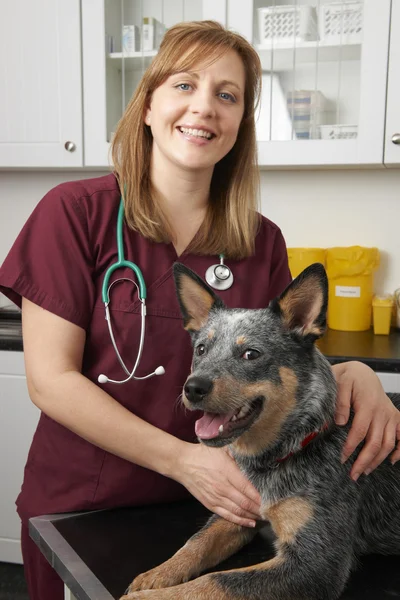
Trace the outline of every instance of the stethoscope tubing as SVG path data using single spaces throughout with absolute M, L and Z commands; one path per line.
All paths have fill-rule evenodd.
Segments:
M 147 291 L 144 279 L 141 270 L 135 263 L 125 260 L 123 240 L 124 208 L 123 196 L 121 194 L 117 220 L 117 230 L 116 234 L 117 240 L 118 260 L 106 270 L 102 286 L 102 298 L 105 308 L 105 317 L 107 322 L 110 338 L 119 363 L 128 377 L 120 381 L 111 379 L 102 373 L 98 378 L 99 383 L 109 383 L 121 384 L 126 383 L 132 379 L 141 380 L 147 379 L 155 375 L 162 375 L 165 371 L 162 366 L 158 367 L 154 372 L 142 377 L 136 377 L 135 374 L 141 359 L 143 351 L 145 332 L 146 302 Z M 131 373 L 124 362 L 118 349 L 113 330 L 111 320 L 111 314 L 109 309 L 110 299 L 110 291 L 113 285 L 122 280 L 126 280 L 131 281 L 138 288 L 138 295 L 141 302 L 141 328 L 138 353 Z M 224 263 L 224 255 L 219 254 L 220 264 L 210 266 L 206 273 L 206 280 L 213 288 L 221 290 L 227 289 L 233 284 L 233 276 L 231 270 Z M 110 277 L 116 270 L 124 267 L 130 269 L 135 273 L 138 283 L 128 278 L 124 277 L 114 281 L 110 284 Z M 218 277 L 218 271 L 221 268 L 227 271 L 224 277 Z
M 143 275 L 139 267 L 133 262 L 125 260 L 123 242 L 124 203 L 123 201 L 123 197 L 121 196 L 117 220 L 117 239 L 118 261 L 108 268 L 105 274 L 102 286 L 102 300 L 105 305 L 108 305 L 110 301 L 109 294 L 109 284 L 110 278 L 114 271 L 120 268 L 126 267 L 134 271 L 138 281 L 139 289 L 139 298 L 141 301 L 145 301 L 147 296 L 147 291 Z
M 119 381 L 107 378 L 108 382 L 119 384 L 127 383 L 132 377 L 139 380 L 146 379 L 154 374 L 152 374 L 142 377 L 135 377 L 135 373 L 141 359 L 144 344 L 145 330 L 145 325 L 146 307 L 144 302 L 141 303 L 141 329 L 138 354 L 133 368 L 131 372 L 127 368 L 121 356 L 116 343 L 111 324 L 110 312 L 108 305 L 106 308 L 106 318 L 110 336 L 115 351 L 120 364 L 128 376 L 126 379 Z

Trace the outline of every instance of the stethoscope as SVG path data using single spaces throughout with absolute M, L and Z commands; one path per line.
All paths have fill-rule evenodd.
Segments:
M 118 260 L 107 269 L 104 278 L 102 286 L 102 298 L 105 308 L 105 317 L 113 347 L 119 362 L 128 377 L 120 381 L 111 379 L 102 373 L 98 377 L 98 383 L 110 383 L 121 384 L 126 383 L 132 379 L 139 380 L 147 379 L 156 375 L 162 375 L 166 372 L 163 366 L 159 366 L 151 373 L 142 377 L 134 376 L 140 362 L 143 350 L 145 331 L 146 303 L 147 292 L 145 282 L 141 270 L 135 263 L 125 260 L 124 252 L 123 239 L 124 207 L 122 195 L 121 197 L 117 220 L 117 238 Z M 138 297 L 141 303 L 141 329 L 138 353 L 132 371 L 129 371 L 122 358 L 118 349 L 113 332 L 109 307 L 110 303 L 110 292 L 113 286 L 120 281 L 130 281 L 136 286 L 138 293 Z M 207 270 L 205 276 L 207 283 L 216 290 L 225 290 L 231 287 L 233 282 L 233 274 L 229 267 L 224 264 L 224 255 L 219 254 L 220 263 L 210 266 Z M 115 280 L 109 285 L 111 275 L 118 269 L 124 267 L 132 270 L 136 276 L 138 284 L 132 279 L 124 277 Z

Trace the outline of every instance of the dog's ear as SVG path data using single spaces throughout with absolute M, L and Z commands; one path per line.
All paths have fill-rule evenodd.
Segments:
M 190 332 L 195 332 L 202 328 L 208 319 L 211 310 L 215 308 L 222 308 L 225 306 L 223 302 L 203 280 L 195 273 L 190 269 L 180 263 L 174 263 L 173 270 L 178 299 L 184 322 L 184 328 Z
M 326 316 L 328 300 L 328 281 L 325 269 L 321 263 L 315 263 L 308 267 L 295 279 L 292 282 L 280 296 L 271 302 L 270 307 L 272 311 L 280 315 L 284 324 L 287 329 L 292 330 L 301 335 L 308 341 L 313 342 L 324 334 L 326 327 Z

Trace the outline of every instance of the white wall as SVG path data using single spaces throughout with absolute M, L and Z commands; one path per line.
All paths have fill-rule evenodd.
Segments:
M 350 245 L 377 246 L 382 252 L 381 265 L 375 279 L 376 292 L 390 292 L 400 286 L 400 170 L 382 170 L 266 171 L 261 172 L 262 212 L 280 226 L 289 246 L 330 247 L 340 245 L 346 246 Z M 4 260 L 8 250 L 23 224 L 41 197 L 52 187 L 63 181 L 100 176 L 102 172 L 35 171 L 27 172 L 0 172 L 0 263 Z
M 400 170 L 380 169 L 376 170 L 274 171 L 263 171 L 261 175 L 262 212 L 281 227 L 288 246 L 297 247 L 309 246 L 326 248 L 334 246 L 344 246 L 357 245 L 378 247 L 381 252 L 381 264 L 375 276 L 375 289 L 377 293 L 392 292 L 400 286 Z

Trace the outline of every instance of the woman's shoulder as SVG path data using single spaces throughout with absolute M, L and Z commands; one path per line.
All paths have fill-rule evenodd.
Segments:
M 71 198 L 78 199 L 84 197 L 88 198 L 100 194 L 108 194 L 112 195 L 119 192 L 119 188 L 118 183 L 114 174 L 112 173 L 98 177 L 85 179 L 73 180 L 61 183 L 54 187 L 50 192 L 64 197 L 68 196 Z
M 285 248 L 285 241 L 281 230 L 279 226 L 264 215 L 259 213 L 259 223 L 256 238 L 256 249 L 261 250 L 259 249 L 267 247 L 269 250 L 273 251 L 274 248 L 284 246 Z
M 78 180 L 74 180 L 61 183 L 54 187 L 46 194 L 45 198 L 57 199 L 62 203 L 68 203 L 81 205 L 96 204 L 109 205 L 113 206 L 120 197 L 119 185 L 113 173 L 104 176 Z
M 43 214 L 51 216 L 55 222 L 76 217 L 85 228 L 98 225 L 99 222 L 107 222 L 111 219 L 116 217 L 120 199 L 120 189 L 113 173 L 103 176 L 60 183 L 49 191 L 38 204 L 34 213 L 38 217 Z
M 264 215 L 258 212 L 260 226 L 259 224 L 259 233 L 263 235 L 267 235 L 269 233 L 273 232 L 274 234 L 279 233 L 281 233 L 281 230 L 277 224 L 272 221 Z
M 285 240 L 282 232 L 279 226 L 264 215 L 260 214 L 259 225 L 255 242 L 255 255 L 266 257 L 272 262 L 274 261 L 276 256 L 281 256 L 286 257 L 287 253 Z

